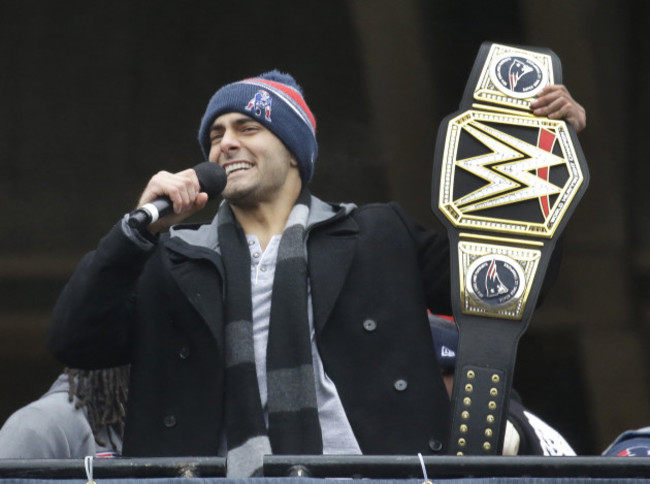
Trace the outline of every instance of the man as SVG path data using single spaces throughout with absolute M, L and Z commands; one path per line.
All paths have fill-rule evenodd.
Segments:
M 176 225 L 206 206 L 194 170 L 154 175 L 143 192 L 138 206 L 167 195 L 175 210 L 139 233 L 122 220 L 82 262 L 65 288 L 55 308 L 49 341 L 51 350 L 65 363 L 91 368 L 131 363 L 131 382 L 123 454 L 131 456 L 221 455 L 227 452 L 228 475 L 241 476 L 259 474 L 263 454 L 389 454 L 444 453 L 447 436 L 449 400 L 437 365 L 426 311 L 451 314 L 447 238 L 415 225 L 397 204 L 327 204 L 308 192 L 317 154 L 316 121 L 293 77 L 275 71 L 224 86 L 211 98 L 199 129 L 199 142 L 207 159 L 224 167 L 228 178 L 219 212 L 209 225 Z M 562 87 L 555 87 L 538 100 L 537 110 L 567 110 L 579 119 L 579 107 Z

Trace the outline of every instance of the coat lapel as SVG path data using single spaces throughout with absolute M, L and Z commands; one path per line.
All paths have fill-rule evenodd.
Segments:
M 210 249 L 202 247 L 190 246 L 174 239 L 169 239 L 166 244 L 169 252 L 170 273 L 180 289 L 205 322 L 218 343 L 221 347 L 223 340 L 222 328 L 218 322 L 222 321 L 223 299 L 223 276 L 224 272 L 222 262 L 217 253 Z
M 358 227 L 355 221 L 348 217 L 338 222 L 315 229 L 310 235 L 308 244 L 309 250 L 309 271 L 311 287 L 315 329 L 317 333 L 322 330 L 330 314 L 344 284 L 348 272 L 353 259 L 358 237 Z

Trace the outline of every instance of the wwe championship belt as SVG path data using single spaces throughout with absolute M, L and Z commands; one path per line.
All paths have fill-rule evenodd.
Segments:
M 459 111 L 445 118 L 440 127 L 436 144 L 432 191 L 432 208 L 448 229 L 451 257 L 452 301 L 459 337 L 453 392 L 449 453 L 457 455 L 492 455 L 501 454 L 518 341 L 528 326 L 555 243 L 587 186 L 588 171 L 574 130 L 563 121 L 533 116 L 529 105 L 546 85 L 561 83 L 561 67 L 558 57 L 548 49 L 514 47 L 485 42 L 481 46 L 462 99 Z

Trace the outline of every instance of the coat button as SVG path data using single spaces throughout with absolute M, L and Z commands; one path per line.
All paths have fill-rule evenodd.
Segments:
M 188 358 L 190 355 L 190 351 L 188 347 L 186 346 L 182 346 L 179 351 L 178 354 L 180 358 L 184 360 Z
M 175 416 L 170 414 L 170 415 L 165 416 L 164 420 L 163 421 L 165 427 L 170 428 L 174 427 L 176 424 L 176 420 Z
M 399 379 L 394 382 L 394 386 L 395 390 L 399 391 L 403 391 L 407 389 L 408 385 L 407 381 L 403 379 Z
M 377 323 L 373 320 L 372 319 L 368 319 L 363 322 L 363 327 L 366 331 L 370 332 L 374 331 L 377 327 Z
M 443 448 L 443 444 L 439 440 L 432 438 L 429 441 L 429 446 L 432 451 L 436 452 L 440 452 Z

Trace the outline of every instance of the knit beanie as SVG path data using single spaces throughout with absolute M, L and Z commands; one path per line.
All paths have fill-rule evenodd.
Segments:
M 222 114 L 233 112 L 241 113 L 250 117 L 263 125 L 278 137 L 297 160 L 303 185 L 307 185 L 311 180 L 318 151 L 318 147 L 315 134 L 316 128 L 316 121 L 303 97 L 302 89 L 291 75 L 274 70 L 262 74 L 255 78 L 249 78 L 226 85 L 218 90 L 210 100 L 200 125 L 198 138 L 203 154 L 207 160 L 210 150 L 210 129 L 215 119 Z

